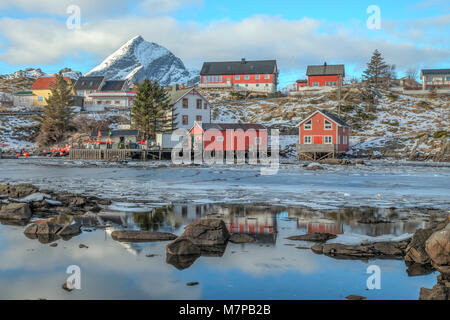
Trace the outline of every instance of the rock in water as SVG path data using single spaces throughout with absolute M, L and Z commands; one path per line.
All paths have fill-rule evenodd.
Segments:
M 418 229 L 414 234 L 409 244 L 406 249 L 405 261 L 410 262 L 421 264 L 427 264 L 431 262 L 429 256 L 425 250 L 425 243 L 430 236 L 433 233 L 432 229 Z
M 9 203 L 9 204 L 2 206 L 0 210 L 0 219 L 10 220 L 14 220 L 27 221 L 31 218 L 32 213 L 30 208 L 28 204 L 26 203 Z
M 126 230 L 128 231 L 114 231 L 111 235 L 114 240 L 124 242 L 143 242 L 162 241 L 166 241 L 173 240 L 177 238 L 177 236 L 171 233 L 162 232 L 158 232 L 140 231 Z
M 337 236 L 333 234 L 325 233 L 320 233 L 316 232 L 318 233 L 311 233 L 303 235 L 296 236 L 292 236 L 287 238 L 288 240 L 301 241 L 321 242 L 324 242 L 328 240 L 336 238 Z
M 224 222 L 221 219 L 210 218 L 206 219 L 201 219 L 194 222 L 190 224 L 186 227 L 184 232 L 180 238 L 188 238 L 193 244 L 201 246 L 206 246 L 225 245 L 230 237 L 228 230 Z
M 362 300 L 367 299 L 366 297 L 355 295 L 350 295 L 346 297 L 346 299 L 351 300 Z
M 172 255 L 199 255 L 201 254 L 201 250 L 199 246 L 195 245 L 190 239 L 180 237 L 175 240 L 169 244 L 168 244 L 166 248 L 167 254 Z
M 446 227 L 443 229 L 435 232 L 430 236 L 426 242 L 425 247 L 426 252 L 429 256 L 431 260 L 433 265 L 440 271 L 444 273 L 450 274 L 450 223 L 448 223 Z
M 243 233 L 233 233 L 230 238 L 229 241 L 233 243 L 250 243 L 255 242 L 255 238 L 253 236 Z
M 306 169 L 309 170 L 324 170 L 325 168 L 319 163 L 311 163 L 307 165 Z
M 11 198 L 21 198 L 26 197 L 40 190 L 36 187 L 30 184 L 20 184 L 18 185 L 0 185 L 0 194 L 5 195 Z
M 99 65 L 87 73 L 86 76 L 104 76 L 106 73 L 108 80 L 127 80 L 141 82 L 145 79 L 157 81 L 164 86 L 175 84 L 180 84 L 193 85 L 200 81 L 199 71 L 189 71 L 180 59 L 167 49 L 155 43 L 146 41 L 140 36 L 136 36 L 130 40 L 108 57 Z

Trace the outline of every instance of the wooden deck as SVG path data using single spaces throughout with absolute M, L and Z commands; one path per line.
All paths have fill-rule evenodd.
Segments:
M 326 158 L 335 158 L 339 153 L 337 145 L 331 144 L 296 144 L 296 148 L 299 160 L 301 157 L 312 160 L 320 160 Z

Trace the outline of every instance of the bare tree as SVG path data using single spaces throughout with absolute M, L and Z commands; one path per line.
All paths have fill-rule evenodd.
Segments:
M 407 69 L 406 73 L 406 77 L 410 80 L 416 80 L 418 76 L 418 69 L 416 68 L 410 67 L 412 68 Z

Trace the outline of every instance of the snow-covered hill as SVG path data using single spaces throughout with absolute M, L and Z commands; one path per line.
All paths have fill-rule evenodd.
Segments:
M 46 74 L 40 69 L 28 68 L 26 69 L 17 71 L 11 74 L 4 75 L 0 75 L 0 78 L 8 80 L 15 79 L 23 78 L 36 79 Z
M 136 36 L 130 40 L 108 57 L 99 65 L 87 73 L 86 76 L 98 76 L 107 74 L 107 78 L 111 80 L 118 80 L 127 79 L 140 82 L 145 79 L 156 80 L 162 85 L 169 85 L 174 83 L 191 85 L 199 81 L 199 72 L 194 70 L 187 69 L 181 59 L 177 57 L 167 49 L 155 43 L 146 41 L 140 36 Z

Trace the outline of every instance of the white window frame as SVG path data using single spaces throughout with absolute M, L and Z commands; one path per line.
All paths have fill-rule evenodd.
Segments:
M 270 79 L 270 74 L 265 74 L 264 78 L 266 79 Z
M 225 141 L 224 140 L 224 137 L 222 136 L 217 136 L 216 141 L 221 142 Z
M 250 76 L 249 75 L 245 75 L 244 78 L 244 80 L 249 80 L 250 78 Z
M 260 79 L 260 75 L 258 73 L 256 76 L 255 74 L 255 79 L 258 80 Z
M 341 137 L 342 136 L 338 135 L 338 144 L 341 144 Z
M 331 122 L 326 119 L 324 121 L 324 130 L 332 130 L 333 128 L 332 122 Z M 329 127 L 326 126 L 329 125 Z
M 304 144 L 312 144 L 313 138 L 312 140 L 312 136 L 304 136 Z M 307 141 L 307 137 L 308 139 L 310 141 Z
M 304 130 L 312 130 L 312 119 L 309 120 L 304 123 Z M 311 122 L 310 123 L 310 124 L 307 123 Z
M 255 137 L 255 144 L 257 145 L 261 145 L 262 141 L 261 137 Z
M 324 136 L 324 144 L 332 144 L 332 136 Z M 327 138 L 329 138 L 329 141 L 327 141 Z
M 235 75 L 235 80 L 240 80 L 240 75 Z

